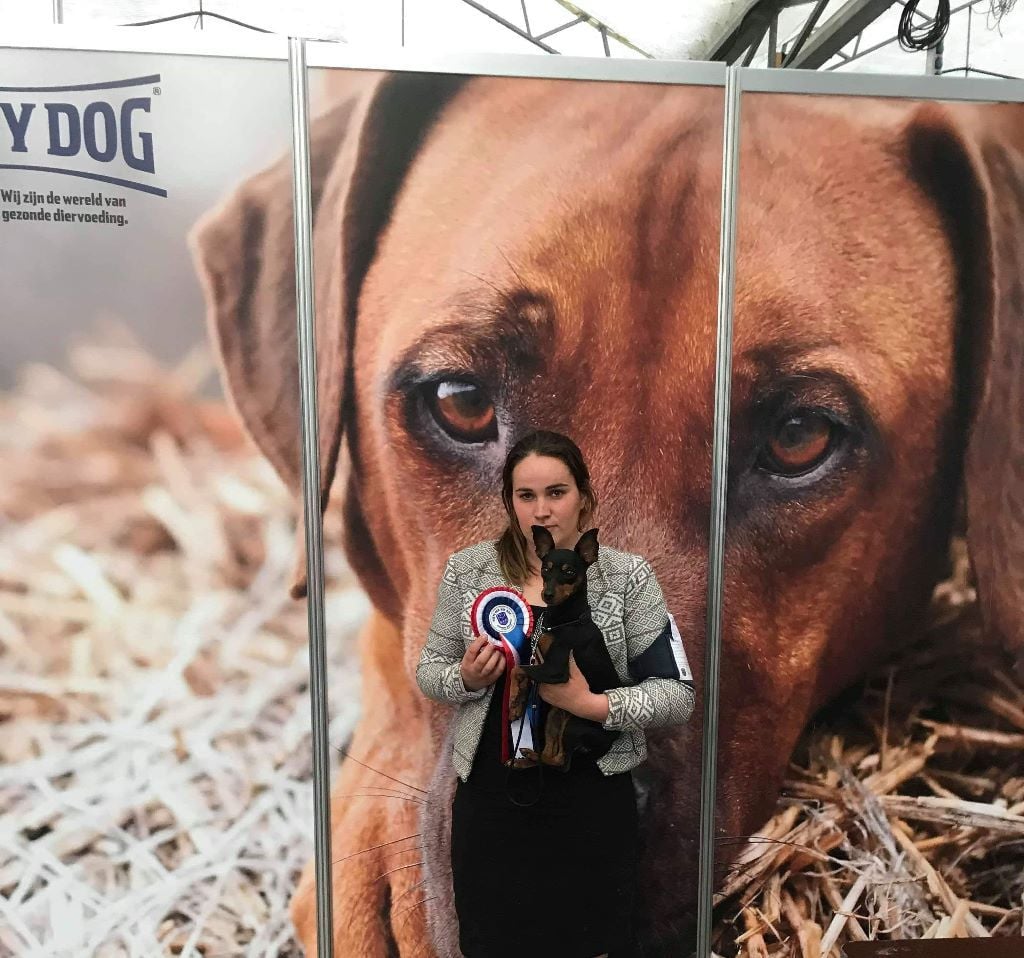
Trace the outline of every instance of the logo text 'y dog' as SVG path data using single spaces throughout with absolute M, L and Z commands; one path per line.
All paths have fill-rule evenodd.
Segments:
M 18 87 L 0 85 L 0 169 L 60 174 L 100 181 L 164 197 L 168 194 L 153 182 L 158 170 L 153 131 L 148 127 L 154 97 L 160 95 L 160 74 L 113 81 L 60 86 Z

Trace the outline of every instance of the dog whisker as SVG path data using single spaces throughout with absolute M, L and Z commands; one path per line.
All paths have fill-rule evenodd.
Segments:
M 756 836 L 738 836 L 734 838 L 716 839 L 716 844 L 738 844 L 742 843 L 757 844 L 770 844 L 786 846 L 797 848 L 803 850 L 814 851 L 816 850 L 805 845 L 795 842 Z
M 467 270 L 461 270 L 468 275 L 492 289 L 506 304 L 511 309 L 515 310 L 517 305 L 513 298 L 496 284 L 482 276 L 473 273 Z
M 340 793 L 335 797 L 354 798 L 360 797 L 375 798 L 396 799 L 424 806 L 429 804 L 427 801 L 413 796 L 395 791 L 386 791 L 382 792 Z M 367 786 L 372 788 L 375 786 Z
M 428 791 L 412 784 L 401 780 L 387 774 L 357 759 L 340 746 L 335 749 L 347 760 L 352 761 L 364 768 L 407 788 L 409 788 L 424 795 L 429 795 Z
M 418 844 L 409 847 L 389 852 L 382 855 L 382 859 L 399 855 L 414 851 L 419 852 L 423 851 L 422 845 Z
M 337 865 L 347 860 L 370 852 L 375 851 L 400 842 L 420 838 L 419 832 L 412 835 L 397 839 L 390 840 L 377 845 L 371 846 L 345 856 L 332 862 L 332 865 Z
M 728 874 L 737 874 L 749 872 L 759 866 L 758 862 L 743 863 L 729 862 L 718 860 L 713 862 L 715 868 L 724 868 Z
M 406 915 L 406 921 L 408 921 L 408 914 L 413 911 L 418 907 L 424 904 L 428 901 L 433 900 L 433 896 L 428 896 L 397 912 L 393 910 L 391 917 L 394 919 L 402 915 Z M 398 926 L 393 923 L 393 929 L 397 930 L 399 926 Z
M 419 867 L 425 864 L 423 860 L 396 867 L 388 871 L 377 877 L 374 881 L 379 881 L 402 870 L 415 867 Z
M 427 884 L 428 879 L 424 878 L 407 889 L 398 896 L 392 900 L 392 907 L 400 901 L 407 895 L 413 892 Z
M 430 902 L 434 901 L 434 896 L 428 896 L 401 912 L 406 917 L 400 926 L 405 927 L 416 912 L 417 908 Z M 433 949 L 433 944 L 430 940 L 430 935 L 428 931 L 419 946 L 413 954 L 413 958 L 426 948 Z M 394 916 L 392 913 L 391 918 L 391 933 L 393 938 L 399 926 L 394 923 Z
M 523 289 L 527 289 L 527 283 L 519 272 L 515 267 L 503 249 L 496 247 L 497 251 L 517 280 Z

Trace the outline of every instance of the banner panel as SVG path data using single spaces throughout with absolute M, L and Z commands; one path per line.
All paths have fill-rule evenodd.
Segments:
M 1024 106 L 1004 104 L 956 104 L 862 97 L 746 94 L 742 101 L 725 609 L 719 734 L 718 835 L 729 869 L 720 882 L 718 954 L 773 951 L 788 940 L 820 939 L 821 954 L 855 940 L 1020 934 L 1024 687 L 1018 664 L 1024 643 Z
M 3 265 L 0 580 L 0 953 L 54 955 L 297 954 L 287 902 L 313 844 L 305 609 L 283 590 L 295 559 L 295 502 L 287 486 L 299 473 L 297 357 L 294 332 L 275 339 L 272 363 L 260 367 L 259 315 L 295 316 L 288 75 L 285 62 L 179 56 L 5 49 L 0 52 L 0 261 Z M 251 444 L 218 384 L 217 362 L 258 382 L 263 397 L 249 428 L 268 423 L 280 440 L 270 461 Z M 273 218 L 261 204 L 266 195 L 274 197 Z
M 336 955 L 526 954 L 542 936 L 548 949 L 601 953 L 633 939 L 651 954 L 692 948 L 699 814 L 700 714 L 706 583 L 721 193 L 723 98 L 721 86 L 322 70 L 311 73 L 318 98 L 310 131 L 313 171 L 321 458 L 329 537 L 328 638 L 349 665 L 331 672 L 332 741 L 342 754 L 332 807 Z M 575 753 L 568 773 L 550 752 L 539 768 L 504 768 L 501 739 L 515 715 L 502 712 L 504 679 L 467 690 L 459 667 L 474 639 L 472 604 L 487 589 L 512 587 L 556 623 L 555 602 L 502 568 L 494 545 L 510 522 L 501 498 L 503 463 L 517 441 L 538 428 L 574 439 L 587 465 L 599 506 L 586 515 L 578 471 L 563 489 L 575 506 L 558 505 L 553 483 L 536 476 L 510 496 L 520 529 L 539 523 L 556 527 L 551 539 L 571 550 L 582 532 L 597 527 L 600 549 L 585 578 L 590 621 L 615 670 L 608 695 L 573 683 L 560 699 L 607 738 L 604 753 Z M 316 936 L 312 869 L 298 888 L 294 909 L 300 939 L 311 950 Z M 537 752 L 564 741 L 545 718 L 530 732 Z M 538 790 L 518 805 L 507 793 L 514 787 Z M 574 821 L 563 822 L 571 794 Z

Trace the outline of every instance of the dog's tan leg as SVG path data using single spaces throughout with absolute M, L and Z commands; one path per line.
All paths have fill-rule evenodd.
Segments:
M 529 681 L 518 665 L 510 672 L 509 681 L 511 687 L 509 709 L 509 718 L 514 721 L 522 716 L 525 708 L 526 698 Z
M 545 725 L 545 741 L 541 759 L 544 764 L 555 767 L 560 767 L 565 764 L 566 756 L 564 749 L 564 733 L 570 714 L 561 709 L 553 708 L 549 711 L 547 721 Z
M 426 733 L 428 725 L 420 711 L 422 696 L 411 685 L 402 666 L 400 634 L 387 620 L 374 611 L 361 637 L 363 713 L 347 751 L 357 761 L 343 760 L 332 791 L 331 814 L 334 943 L 335 955 L 384 958 L 396 953 L 391 941 L 397 942 L 397 954 L 433 958 L 434 950 L 427 942 L 424 901 L 430 893 L 420 884 L 422 852 L 419 817 L 429 780 L 433 751 Z M 316 956 L 315 877 L 312 863 L 305 869 L 290 907 L 297 934 L 308 956 Z M 421 729 L 424 740 L 412 737 Z

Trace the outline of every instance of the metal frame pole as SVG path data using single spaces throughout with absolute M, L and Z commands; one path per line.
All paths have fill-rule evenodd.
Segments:
M 729 426 L 732 367 L 735 250 L 736 244 L 738 152 L 742 67 L 730 66 L 726 72 L 723 150 L 723 168 L 717 329 L 711 513 L 709 547 L 706 637 L 704 663 L 704 722 L 703 726 L 698 895 L 697 958 L 710 958 L 714 885 L 715 837 L 715 805 L 717 786 L 717 763 L 720 659 L 721 655 Z
M 316 388 L 317 381 L 315 343 L 308 107 L 308 77 L 304 39 L 289 37 L 289 70 L 291 86 L 297 323 L 302 437 L 303 488 L 308 589 L 307 593 L 312 731 L 317 937 L 317 958 L 333 958 L 332 867 L 330 824 L 330 760 L 326 676 L 322 526 L 317 403 Z

